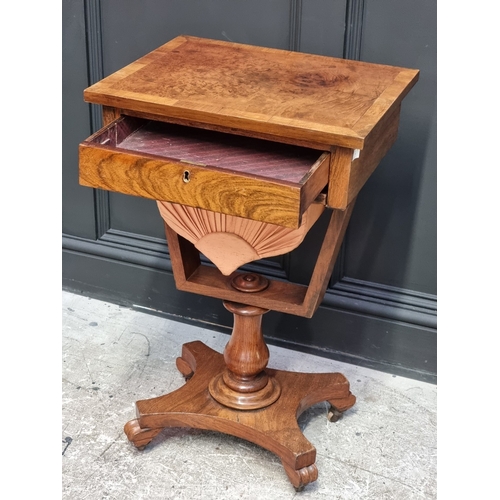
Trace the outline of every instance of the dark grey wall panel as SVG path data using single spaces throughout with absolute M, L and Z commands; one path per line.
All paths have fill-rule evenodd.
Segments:
M 336 57 L 342 57 L 343 53 L 345 30 L 346 2 L 342 0 L 300 0 L 300 42 L 297 50 L 303 52 Z
M 279 48 L 288 48 L 290 4 L 289 0 L 256 0 L 250 1 L 216 0 L 133 0 L 108 0 L 102 3 L 102 18 L 105 74 L 113 72 L 177 36 L 183 34 Z
M 62 129 L 62 186 L 62 228 L 64 233 L 90 238 L 96 238 L 94 207 L 94 191 L 78 186 L 78 151 L 76 146 L 90 134 L 90 120 L 88 114 L 88 106 L 83 102 L 82 95 L 83 89 L 88 86 L 86 55 L 85 20 L 84 3 L 78 0 L 69 0 L 62 3 L 62 120 L 64 125 Z
M 415 2 L 408 0 L 384 0 L 375 2 L 365 2 L 361 50 L 361 58 L 367 61 L 416 68 L 421 71 L 419 81 L 404 101 L 398 140 L 360 194 L 346 240 L 345 274 L 350 277 L 436 295 L 436 199 L 436 23 L 435 2 L 431 0 Z
M 165 239 L 165 235 L 164 226 L 157 207 L 156 201 L 152 200 L 128 196 L 118 193 L 110 193 L 110 221 L 111 228 L 144 235 L 157 238 Z

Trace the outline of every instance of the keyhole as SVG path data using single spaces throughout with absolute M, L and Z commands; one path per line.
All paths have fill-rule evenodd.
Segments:
M 185 170 L 183 174 L 183 182 L 188 183 L 190 180 L 190 172 L 187 170 Z

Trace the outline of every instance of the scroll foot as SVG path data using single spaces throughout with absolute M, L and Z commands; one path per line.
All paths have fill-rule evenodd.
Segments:
M 194 371 L 191 367 L 188 362 L 183 359 L 182 357 L 178 357 L 176 360 L 176 366 L 179 371 L 184 377 L 185 381 L 187 381 L 193 376 L 194 372 Z
M 299 492 L 303 490 L 307 484 L 317 480 L 318 476 L 318 470 L 315 463 L 297 470 L 290 467 L 282 461 L 283 466 L 288 477 L 297 492 Z
M 138 450 L 142 450 L 151 442 L 154 437 L 162 431 L 162 428 L 151 429 L 149 428 L 141 428 L 137 419 L 133 419 L 125 424 L 124 429 L 126 435 L 129 441 L 133 443 Z

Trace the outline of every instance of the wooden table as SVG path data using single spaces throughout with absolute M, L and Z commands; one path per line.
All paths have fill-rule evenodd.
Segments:
M 176 286 L 181 290 L 219 298 L 234 316 L 234 330 L 222 356 L 198 341 L 185 344 L 176 365 L 188 382 L 183 387 L 165 396 L 136 402 L 137 418 L 124 425 L 128 439 L 142 449 L 165 427 L 187 426 L 224 432 L 254 442 L 278 455 L 293 486 L 298 490 L 317 478 L 316 451 L 297 426 L 297 416 L 314 403 L 330 401 L 329 419 L 335 421 L 356 402 L 346 379 L 341 373 L 318 374 L 281 371 L 268 369 L 269 352 L 260 329 L 262 317 L 269 309 L 311 318 L 323 298 L 358 192 L 397 138 L 401 101 L 419 78 L 415 70 L 184 36 L 180 36 L 83 91 L 85 101 L 103 105 L 104 127 L 80 145 L 80 184 L 156 200 L 164 222 Z M 241 266 L 254 260 L 286 253 L 296 248 L 323 211 L 330 211 L 330 222 L 308 287 L 239 271 Z M 201 263 L 200 252 L 215 265 Z

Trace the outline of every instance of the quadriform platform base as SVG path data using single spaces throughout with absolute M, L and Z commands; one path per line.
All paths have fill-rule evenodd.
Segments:
M 265 374 L 279 389 L 280 393 L 276 401 L 262 408 L 251 410 L 240 410 L 231 408 L 220 403 L 211 395 L 209 384 L 225 373 L 226 367 L 223 356 L 200 342 L 196 341 L 183 345 L 182 356 L 177 361 L 178 370 L 186 377 L 186 385 L 171 393 L 157 398 L 136 402 L 137 418 L 124 425 L 127 437 L 137 448 L 142 449 L 165 427 L 190 427 L 217 431 L 243 438 L 271 451 L 279 457 L 292 484 L 298 490 L 318 478 L 318 471 L 315 464 L 316 450 L 304 436 L 297 423 L 298 416 L 309 407 L 321 401 L 329 401 L 331 407 L 328 415 L 329 421 L 337 421 L 343 412 L 354 405 L 355 397 L 349 392 L 349 383 L 341 373 L 310 374 L 266 369 Z
M 321 401 L 330 402 L 329 420 L 335 421 L 356 402 L 342 373 L 315 374 L 268 369 L 269 351 L 262 336 L 262 317 L 269 310 L 311 318 L 325 293 L 358 193 L 397 138 L 402 100 L 417 81 L 419 71 L 401 68 L 185 36 L 178 37 L 85 90 L 85 101 L 103 106 L 104 127 L 79 146 L 80 184 L 87 186 L 156 200 L 164 222 L 174 278 L 178 290 L 221 299 L 235 319 L 231 337 L 222 355 L 196 341 L 184 345 L 176 364 L 187 384 L 168 395 L 136 402 L 137 416 L 124 426 L 129 440 L 141 450 L 164 428 L 176 426 L 209 429 L 237 436 L 266 448 L 279 457 L 293 486 L 298 490 L 317 479 L 316 451 L 299 429 L 296 418 L 307 408 Z M 308 286 L 239 271 L 248 262 L 293 251 L 321 214 L 330 210 L 330 219 L 319 254 Z M 215 266 L 201 263 L 201 251 Z

